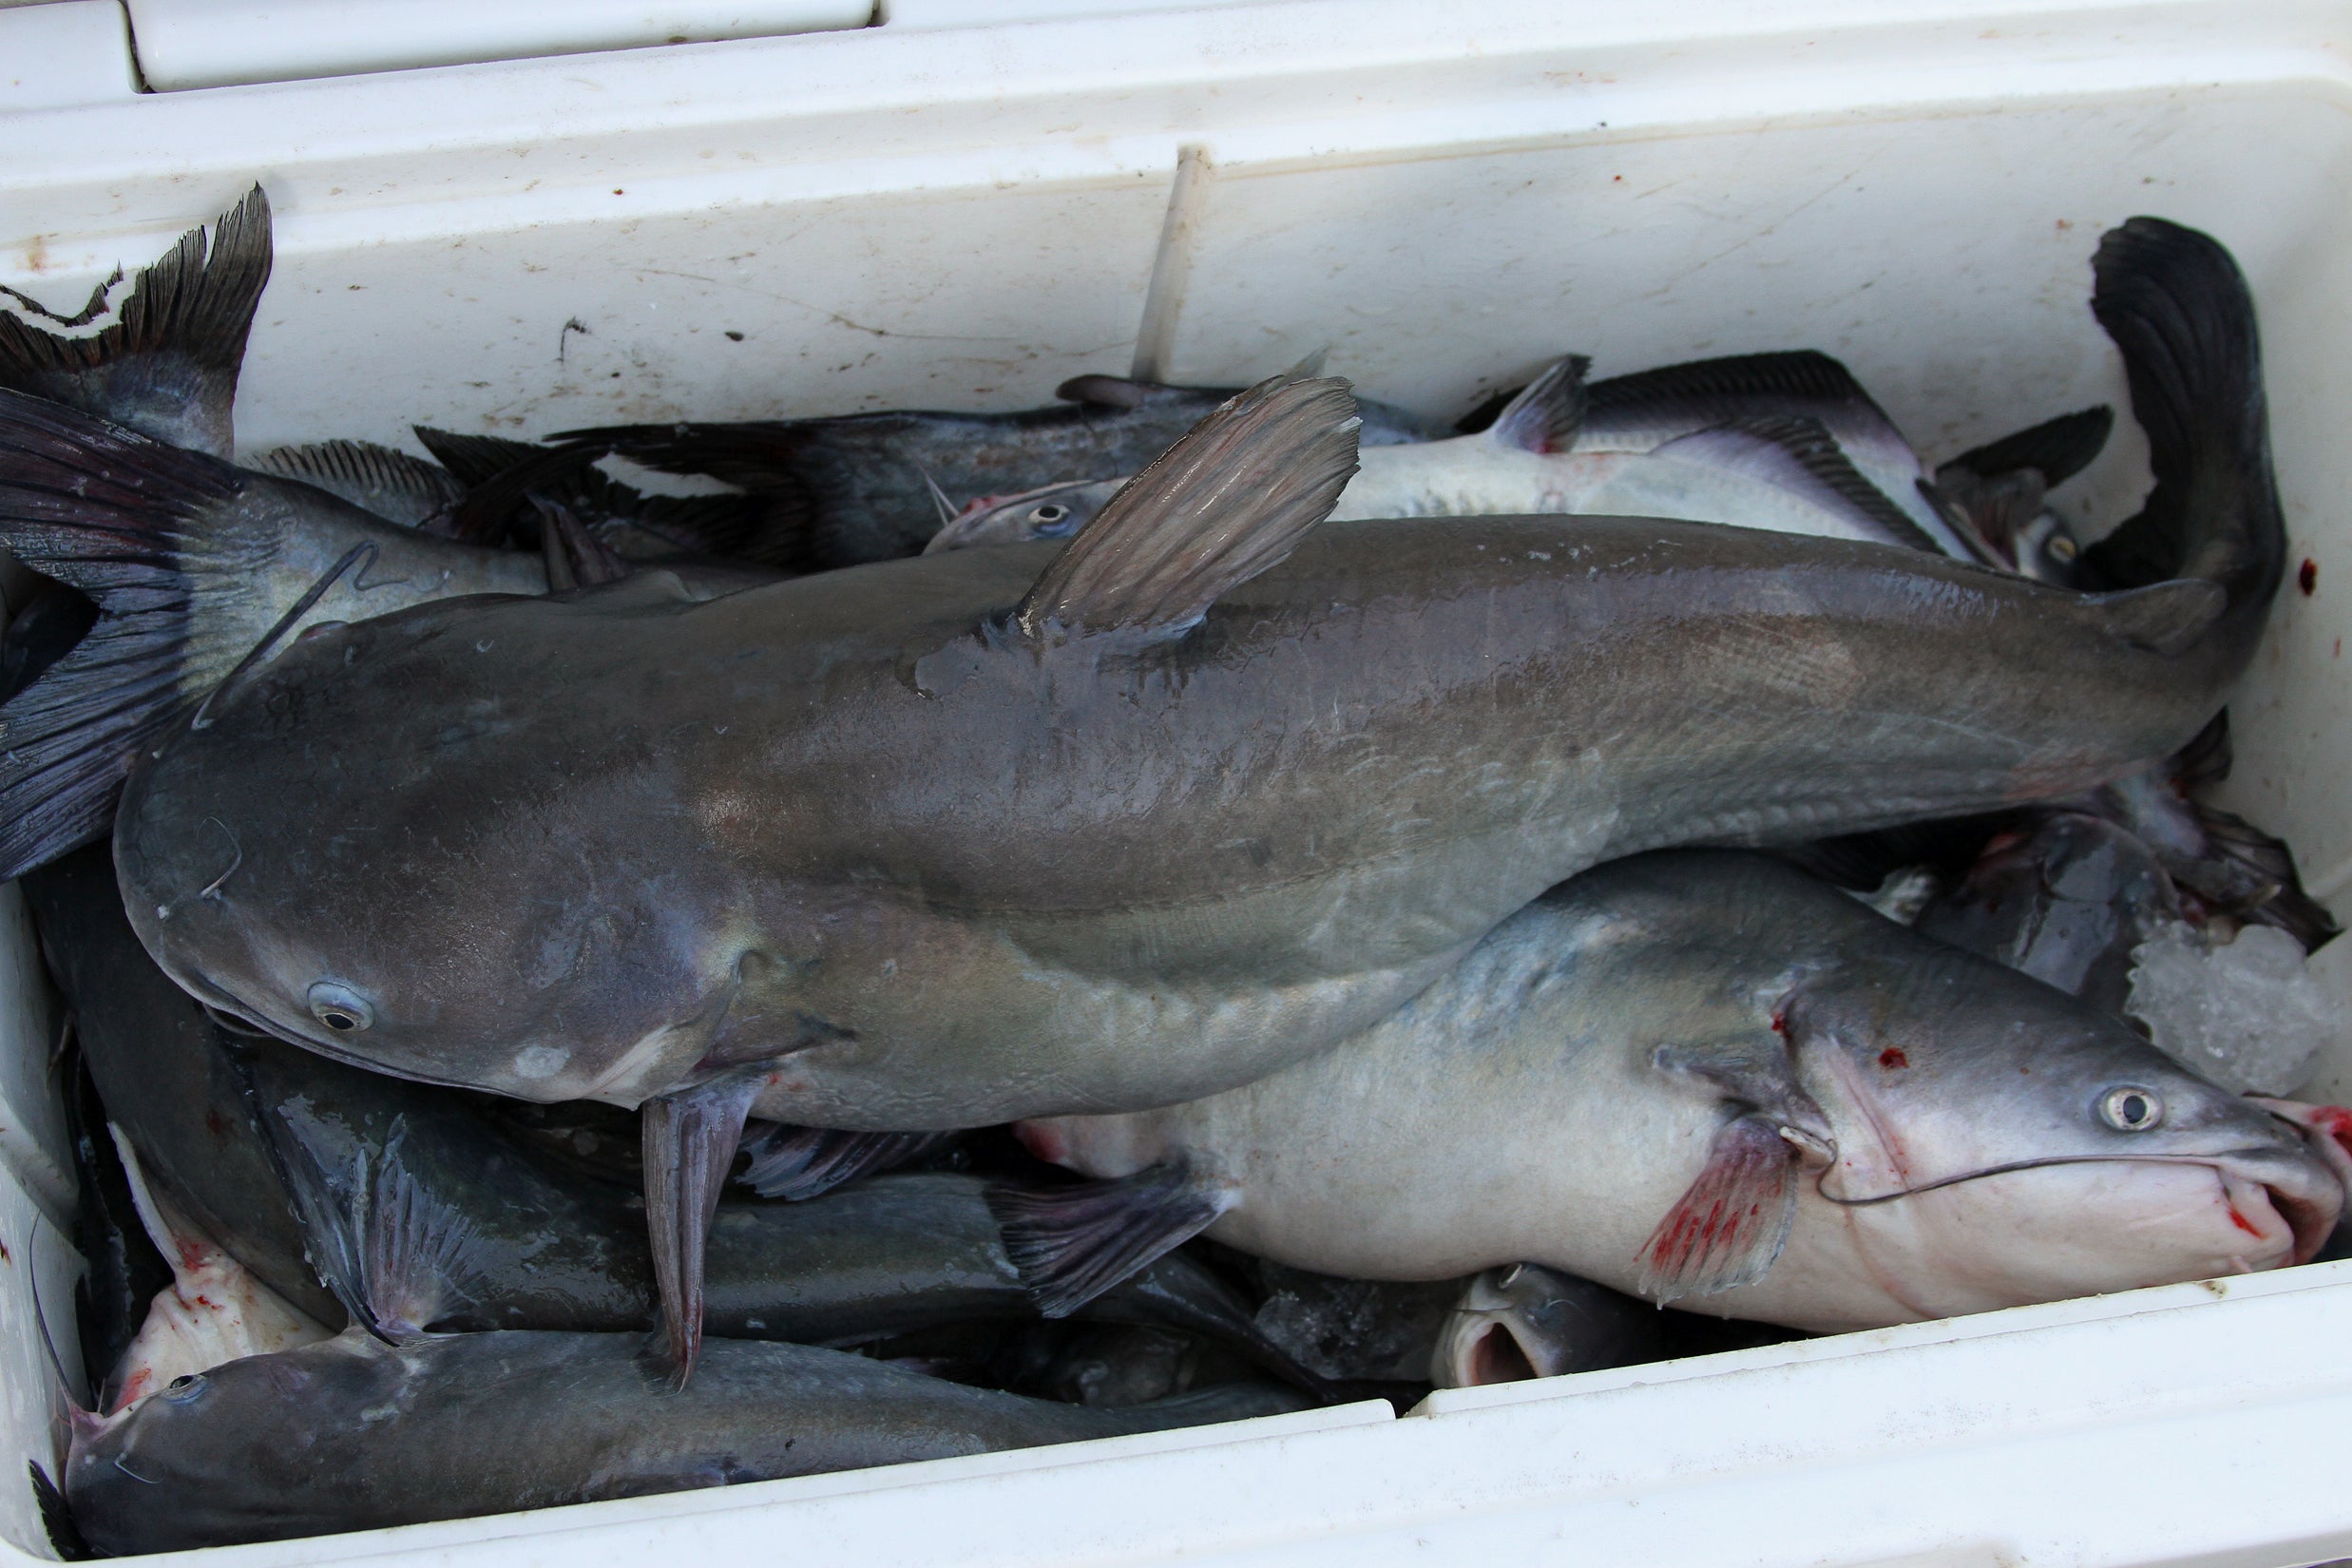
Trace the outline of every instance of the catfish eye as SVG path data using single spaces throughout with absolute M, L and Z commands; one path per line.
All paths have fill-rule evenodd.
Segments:
M 2139 1087 L 2127 1086 L 2111 1089 L 2099 1102 L 2099 1115 L 2106 1123 L 2118 1131 L 2136 1132 L 2152 1129 L 2162 1121 L 2164 1114 L 2163 1100 L 2154 1091 Z
M 346 1034 L 365 1031 L 373 1023 L 373 1009 L 370 1004 L 350 987 L 334 982 L 322 981 L 312 985 L 306 996 L 313 1016 L 334 1032 Z
M 1052 534 L 1066 532 L 1072 515 L 1069 507 L 1061 504 L 1047 503 L 1033 508 L 1028 521 L 1042 532 Z
M 204 1387 L 205 1380 L 203 1374 L 184 1374 L 173 1379 L 163 1390 L 163 1397 L 174 1403 L 183 1403 L 195 1397 Z

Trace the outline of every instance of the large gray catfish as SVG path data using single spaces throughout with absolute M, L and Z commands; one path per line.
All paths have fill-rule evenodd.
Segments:
M 383 1070 L 531 1099 L 647 1103 L 649 1212 L 671 1301 L 689 1296 L 700 1223 L 747 1111 L 804 1125 L 905 1130 L 1165 1104 L 1251 1080 L 1363 1028 L 1421 990 L 1541 889 L 1601 860 L 1673 842 L 1805 837 L 2084 789 L 2175 749 L 2217 709 L 2258 641 L 2283 556 L 2249 298 L 2228 255 L 2206 236 L 2142 219 L 2102 242 L 2094 308 L 2124 352 L 2159 484 L 2129 532 L 2188 578 L 2121 596 L 2083 597 L 1891 546 L 1643 520 L 1560 517 L 1361 522 L 1311 531 L 1355 467 L 1350 399 L 1332 381 L 1270 381 L 1203 423 L 1066 546 L 977 550 L 856 568 L 695 603 L 657 576 L 571 599 L 455 601 L 314 634 L 162 737 L 127 790 L 115 841 L 123 889 L 141 939 L 183 986 L 301 1044 Z
M 1195 1103 L 1115 1117 L 1050 1119 L 1019 1129 L 1033 1150 L 1103 1180 L 1055 1193 L 1002 1195 L 1009 1240 L 1049 1311 L 1064 1310 L 1155 1249 L 1198 1233 L 1291 1267 L 1375 1278 L 1434 1280 L 1524 1260 L 1702 1311 L 1829 1332 L 2269 1268 L 2313 1257 L 2344 1209 L 2345 1150 L 2319 1127 L 2343 1112 L 2240 1098 L 2176 1066 L 2120 1022 L 2042 983 L 1910 931 L 1801 871 L 1761 854 L 1700 849 L 1633 857 L 1590 870 L 1517 913 L 1441 982 L 1362 1035 L 1283 1072 Z

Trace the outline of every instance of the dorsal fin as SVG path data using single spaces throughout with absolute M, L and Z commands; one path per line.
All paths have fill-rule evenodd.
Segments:
M 0 387 L 28 392 L 103 417 L 162 441 L 227 460 L 234 452 L 232 405 L 250 327 L 272 266 L 271 208 L 258 184 L 239 204 L 214 220 L 209 250 L 203 229 L 190 229 L 168 254 L 138 274 L 108 325 L 94 334 L 78 331 L 103 316 L 118 275 L 96 290 L 82 313 L 62 317 L 13 289 L 0 288 L 17 309 L 0 311 Z
M 245 466 L 264 473 L 294 479 L 325 490 L 389 520 L 411 526 L 453 506 L 465 493 L 462 485 L 445 468 L 393 449 L 364 441 L 335 439 L 304 446 L 279 448 L 249 461 Z
M 1946 553 L 1884 492 L 1859 472 L 1822 423 L 1807 416 L 1760 415 L 1735 419 L 1660 446 L 1655 454 L 1751 475 L 1801 495 L 1826 509 L 1863 525 L 1884 541 L 1938 554 Z
M 1588 399 L 1585 376 L 1590 365 L 1589 355 L 1572 354 L 1558 360 L 1510 400 L 1490 428 L 1489 438 L 1501 445 L 1539 454 L 1569 451 L 1585 416 Z
M 1057 555 L 1015 612 L 1015 625 L 1033 641 L 1063 633 L 1134 632 L 1149 637 L 1175 637 L 1198 622 L 1220 595 L 1278 564 L 1333 507 L 1356 468 L 1358 417 L 1348 383 L 1335 378 L 1298 379 L 1286 375 L 1261 382 L 1220 406 L 1120 490 L 1095 519 Z
M 355 1322 L 389 1342 L 413 1338 L 464 1297 L 479 1271 L 472 1259 L 481 1242 L 471 1225 L 416 1180 L 402 1157 L 406 1119 L 396 1117 L 378 1149 L 337 1119 L 319 1113 L 298 1096 L 259 1116 L 303 1230 L 312 1263 Z

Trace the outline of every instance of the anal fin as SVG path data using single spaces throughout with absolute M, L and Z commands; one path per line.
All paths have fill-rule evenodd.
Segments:
M 993 1187 L 986 1199 L 1002 1232 L 1006 1249 L 1042 1316 L 1063 1318 L 1206 1229 L 1238 1201 L 1233 1189 L 1196 1179 L 1182 1162 L 1162 1162 L 1124 1177 L 1047 1189 Z
M 894 1168 L 918 1157 L 959 1135 L 953 1132 L 851 1132 L 774 1124 L 768 1127 L 746 1145 L 752 1161 L 736 1179 L 766 1198 L 801 1202 L 863 1177 Z

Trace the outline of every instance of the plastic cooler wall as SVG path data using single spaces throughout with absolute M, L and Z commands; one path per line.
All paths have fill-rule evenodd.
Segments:
M 1591 353 L 1601 375 L 1690 356 L 1810 345 L 1843 356 L 1933 461 L 2012 428 L 2123 393 L 2113 355 L 2087 312 L 2088 257 L 2105 226 L 2147 211 L 2211 229 L 2236 251 L 2264 310 L 2276 448 L 2296 554 L 2318 564 L 2317 594 L 2286 590 L 2259 666 L 2232 709 L 2241 757 L 2230 802 L 2291 839 L 2323 898 L 2352 883 L 2352 820 L 2334 790 L 2348 730 L 2341 657 L 2352 544 L 2338 516 L 2352 460 L 2344 442 L 2352 86 L 2318 9 L 2180 6 L 2064 12 L 1678 5 L 1635 21 L 1600 9 L 1501 6 L 1472 29 L 1416 7 L 1346 1 L 955 32 L 868 32 L 173 95 L 2 119 L 0 280 L 68 308 L 116 261 L 135 266 L 261 178 L 278 205 L 279 254 L 239 395 L 239 431 L 250 449 L 339 434 L 403 443 L 409 420 L 526 435 L 612 419 L 761 416 L 899 405 L 1016 408 L 1080 370 L 1126 372 L 1145 323 L 1172 380 L 1243 381 L 1321 348 L 1368 392 L 1449 416 L 1564 350 Z M 22 1467 L 56 1452 L 31 1283 L 68 1359 L 67 1183 L 48 1061 L 55 1026 L 12 889 L 0 893 L 0 1536 L 46 1555 Z M 2146 474 L 2128 421 L 2110 452 L 2059 504 L 2101 526 L 2129 513 Z M 2352 998 L 2352 942 L 2323 956 L 2330 985 Z M 2352 1046 L 2322 1072 L 2320 1093 L 2352 1095 Z M 1200 149 L 1170 211 L 1181 146 Z

